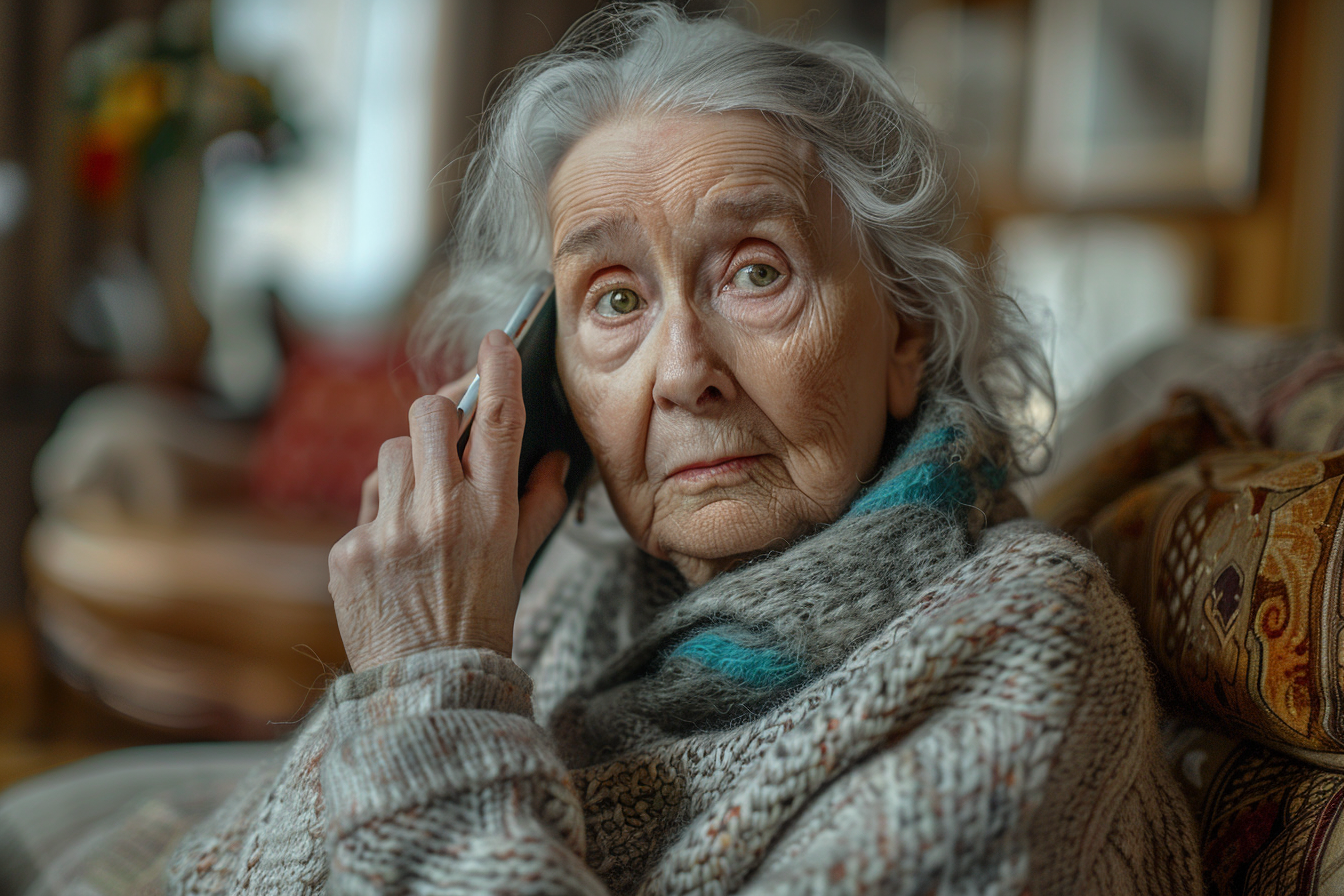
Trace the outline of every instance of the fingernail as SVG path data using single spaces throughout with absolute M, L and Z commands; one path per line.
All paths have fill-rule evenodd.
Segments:
M 486 339 L 487 344 L 493 348 L 498 349 L 510 345 L 511 341 L 505 333 L 501 330 L 492 330 L 487 334 Z

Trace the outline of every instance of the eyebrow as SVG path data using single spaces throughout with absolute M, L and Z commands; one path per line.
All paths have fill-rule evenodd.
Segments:
M 774 191 L 767 191 L 744 195 L 731 195 L 719 197 L 710 201 L 706 211 L 716 219 L 730 219 L 745 224 L 770 220 L 783 221 L 792 226 L 807 244 L 816 244 L 818 237 L 816 222 L 803 203 L 789 195 Z
M 764 192 L 741 196 L 722 196 L 710 201 L 708 211 L 713 218 L 729 218 L 746 223 L 762 220 L 779 219 L 791 220 L 801 227 L 810 227 L 811 217 L 802 204 L 793 198 L 777 192 Z
M 595 250 L 614 242 L 630 242 L 639 234 L 639 228 L 632 216 L 622 214 L 611 217 L 603 217 L 568 232 L 554 253 L 554 260 L 558 261 L 567 257 Z

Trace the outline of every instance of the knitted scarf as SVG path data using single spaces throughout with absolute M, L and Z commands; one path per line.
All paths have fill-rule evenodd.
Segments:
M 686 593 L 684 581 L 670 565 L 642 554 L 608 585 L 661 608 L 631 646 L 561 704 L 550 721 L 563 755 L 572 767 L 602 761 L 635 745 L 733 725 L 762 713 L 840 661 L 911 603 L 939 574 L 968 555 L 981 528 L 1013 503 L 1005 493 L 1004 445 L 978 443 L 955 404 L 926 395 L 916 416 L 889 431 L 884 454 L 889 458 L 877 480 L 858 494 L 842 518 L 784 551 L 761 557 Z

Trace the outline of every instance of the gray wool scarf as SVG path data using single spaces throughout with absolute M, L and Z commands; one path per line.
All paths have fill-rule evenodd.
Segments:
M 563 755 L 573 767 L 601 761 L 636 745 L 734 725 L 764 712 L 837 663 L 904 609 L 943 571 L 969 554 L 980 529 L 1013 503 L 1004 490 L 1006 451 L 1002 443 L 979 443 L 953 403 L 927 395 L 914 418 L 889 430 L 884 454 L 888 459 L 879 478 L 858 495 L 842 518 L 781 552 L 766 555 L 690 591 L 672 566 L 640 553 L 607 585 L 663 607 L 633 645 L 559 706 L 551 722 Z

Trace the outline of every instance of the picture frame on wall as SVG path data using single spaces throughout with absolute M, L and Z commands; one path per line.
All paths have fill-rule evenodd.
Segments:
M 1038 197 L 1065 207 L 1198 205 L 1244 208 L 1254 201 L 1257 188 L 1270 8 L 1270 0 L 1035 0 L 1031 30 L 1032 52 L 1022 170 L 1024 186 Z

